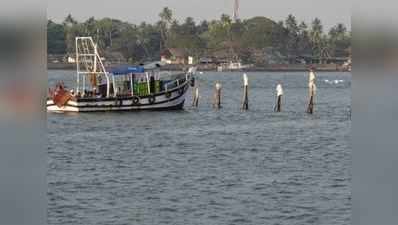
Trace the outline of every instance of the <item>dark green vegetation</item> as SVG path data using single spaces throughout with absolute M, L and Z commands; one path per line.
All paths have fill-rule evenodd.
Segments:
M 137 25 L 110 18 L 96 19 L 92 17 L 83 22 L 78 22 L 69 14 L 61 24 L 57 24 L 50 20 L 48 22 L 48 54 L 74 54 L 75 36 L 92 36 L 98 44 L 100 49 L 107 52 L 120 52 L 131 64 L 144 61 L 159 60 L 160 51 L 167 48 L 176 48 L 183 49 L 190 55 L 197 59 L 224 53 L 232 59 L 239 59 L 246 63 L 253 63 L 259 65 L 267 63 L 264 59 L 265 55 L 277 56 L 291 62 L 297 59 L 297 56 L 326 60 L 330 58 L 349 56 L 351 34 L 343 24 L 338 24 L 325 33 L 321 21 L 316 17 L 309 26 L 303 22 L 299 23 L 293 15 L 289 15 L 285 21 L 276 22 L 264 17 L 255 17 L 250 19 L 233 21 L 228 15 L 223 14 L 219 20 L 205 21 L 197 23 L 190 17 L 181 22 L 174 19 L 172 11 L 166 7 L 159 15 L 160 19 L 156 24 L 141 23 Z

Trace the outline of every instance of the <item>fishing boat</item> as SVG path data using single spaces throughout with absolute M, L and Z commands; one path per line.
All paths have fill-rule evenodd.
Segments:
M 185 96 L 193 78 L 196 68 L 192 67 L 186 72 L 174 74 L 160 70 L 160 63 L 152 63 L 145 65 L 132 66 L 128 65 L 106 68 L 105 67 L 99 54 L 96 45 L 91 37 L 76 37 L 76 88 L 68 90 L 62 82 L 58 82 L 55 88 L 49 90 L 49 94 L 47 100 L 47 111 L 52 112 L 85 112 L 108 111 L 160 110 L 174 110 L 183 108 L 185 100 Z

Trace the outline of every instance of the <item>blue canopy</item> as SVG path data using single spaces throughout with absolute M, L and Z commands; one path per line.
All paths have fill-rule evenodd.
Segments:
M 111 68 L 107 71 L 115 75 L 126 75 L 132 73 L 144 73 L 145 71 L 144 67 L 142 66 L 119 66 L 117 67 Z

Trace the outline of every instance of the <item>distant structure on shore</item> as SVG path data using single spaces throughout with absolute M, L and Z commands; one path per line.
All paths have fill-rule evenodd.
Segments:
M 239 0 L 234 0 L 234 7 L 233 14 L 233 18 L 235 22 L 239 19 Z

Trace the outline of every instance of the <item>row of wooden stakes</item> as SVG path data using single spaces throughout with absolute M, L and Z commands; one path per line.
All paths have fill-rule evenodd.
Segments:
M 243 74 L 243 95 L 241 103 L 241 110 L 244 111 L 249 110 L 248 83 L 248 79 L 246 74 Z M 213 108 L 217 109 L 221 109 L 221 93 L 222 87 L 221 83 L 217 81 L 215 84 L 213 99 Z M 314 113 L 314 106 L 315 92 L 316 88 L 315 83 L 310 83 L 309 88 L 309 98 L 307 110 L 307 113 L 312 114 Z M 276 89 L 277 91 L 276 97 L 277 95 L 276 103 L 274 107 L 275 112 L 282 112 L 282 101 L 283 91 L 282 86 L 279 82 Z M 199 104 L 199 87 L 195 86 L 193 92 L 193 96 L 192 107 L 198 108 Z

